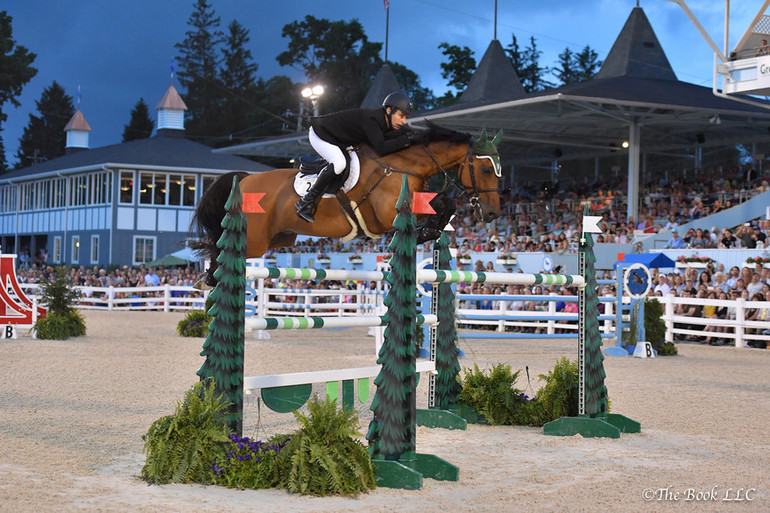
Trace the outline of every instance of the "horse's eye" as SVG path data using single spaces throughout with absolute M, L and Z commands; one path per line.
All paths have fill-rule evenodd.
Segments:
M 483 166 L 482 169 L 482 173 L 486 175 L 492 174 L 493 173 L 493 169 L 491 167 L 487 166 Z

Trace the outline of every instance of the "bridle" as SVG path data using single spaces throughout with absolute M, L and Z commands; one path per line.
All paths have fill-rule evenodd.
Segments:
M 451 177 L 430 151 L 426 145 L 422 147 L 444 176 L 444 184 L 439 193 L 443 193 L 449 185 L 453 186 L 459 191 L 460 195 L 467 197 L 469 205 L 473 208 L 474 216 L 479 220 L 483 220 L 483 214 L 479 197 L 480 193 L 497 192 L 498 188 L 479 189 L 477 183 L 473 157 L 475 156 L 472 149 L 472 143 L 469 142 L 466 154 L 458 168 L 457 174 L 457 178 Z M 463 174 L 467 167 L 470 177 L 471 186 L 466 186 L 462 180 Z

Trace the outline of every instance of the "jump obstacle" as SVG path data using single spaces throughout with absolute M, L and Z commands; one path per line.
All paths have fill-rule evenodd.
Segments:
M 17 328 L 32 328 L 37 320 L 45 317 L 46 309 L 38 306 L 36 301 L 30 300 L 25 294 L 19 285 L 15 269 L 16 254 L 0 254 L 0 280 L 2 280 L 0 287 L 0 328 L 2 332 L 1 339 L 16 339 L 18 335 Z M 31 334 L 34 338 L 34 329 Z
M 577 286 L 579 290 L 579 417 L 559 419 L 543 426 L 546 435 L 569 436 L 576 434 L 618 438 L 621 432 L 640 432 L 640 424 L 620 415 L 607 413 L 607 397 L 598 317 L 586 317 L 588 311 L 596 312 L 597 299 L 591 234 L 581 233 L 579 260 L 581 275 L 561 275 L 467 272 L 442 269 L 441 242 L 446 255 L 446 236 L 441 237 L 434 252 L 434 270 L 416 270 L 414 259 L 416 243 L 414 217 L 410 210 L 408 186 L 405 179 L 397 206 L 396 232 L 391 245 L 394 254 L 392 271 L 342 271 L 318 269 L 257 268 L 248 271 L 249 278 L 272 277 L 315 279 L 389 281 L 392 288 L 386 299 L 387 315 L 334 319 L 321 317 L 299 320 L 295 317 L 248 320 L 248 324 L 254 329 L 302 329 L 335 326 L 386 326 L 385 339 L 376 367 L 249 378 L 243 378 L 244 317 L 242 297 L 245 269 L 245 217 L 240 210 L 241 201 L 238 183 L 234 180 L 232 192 L 226 206 L 228 213 L 223 222 L 225 230 L 218 244 L 222 252 L 217 260 L 220 265 L 215 274 L 218 284 L 211 297 L 215 304 L 209 312 L 214 318 L 202 355 L 208 358 L 197 375 L 229 384 L 229 399 L 237 406 L 232 418 L 240 434 L 243 390 L 261 387 L 262 397 L 280 396 L 275 403 L 279 411 L 298 408 L 308 399 L 311 382 L 327 382 L 327 393 L 334 397 L 339 396 L 331 382 L 343 382 L 343 405 L 350 405 L 354 380 L 358 382 L 360 399 L 362 384 L 376 373 L 375 385 L 377 389 L 371 409 L 376 413 L 367 435 L 379 485 L 412 489 L 421 487 L 423 477 L 446 480 L 459 480 L 459 469 L 435 456 L 416 454 L 414 441 L 417 422 L 431 426 L 443 425 L 439 419 L 455 416 L 463 422 L 454 412 L 438 409 L 442 407 L 460 413 L 456 335 L 452 340 L 441 339 L 432 327 L 430 345 L 430 361 L 418 366 L 413 340 L 417 322 L 423 322 L 454 330 L 454 311 L 449 308 L 439 308 L 439 294 L 452 293 L 448 286 L 453 283 L 548 284 Z M 435 283 L 431 315 L 417 316 L 415 300 L 415 282 Z M 430 371 L 429 409 L 417 413 L 415 399 L 415 372 Z M 223 336 L 218 317 L 236 328 L 236 333 Z M 402 398 L 398 405 L 389 402 L 394 395 Z M 237 361 L 218 362 L 225 355 Z M 240 314 L 228 310 L 239 304 Z M 389 408 L 399 409 L 401 414 L 391 414 Z M 399 303 L 399 294 L 410 301 Z

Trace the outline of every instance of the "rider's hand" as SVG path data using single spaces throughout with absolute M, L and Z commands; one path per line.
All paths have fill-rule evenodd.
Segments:
M 425 137 L 425 133 L 420 131 L 408 131 L 407 134 L 409 140 L 409 144 L 412 145 L 416 144 L 420 144 L 424 141 Z

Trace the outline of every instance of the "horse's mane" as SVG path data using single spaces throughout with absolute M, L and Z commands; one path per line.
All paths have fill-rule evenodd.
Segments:
M 460 132 L 444 127 L 438 125 L 429 120 L 424 120 L 428 127 L 427 134 L 427 138 L 428 142 L 445 141 L 456 143 L 467 143 L 472 140 L 472 136 L 467 133 Z

